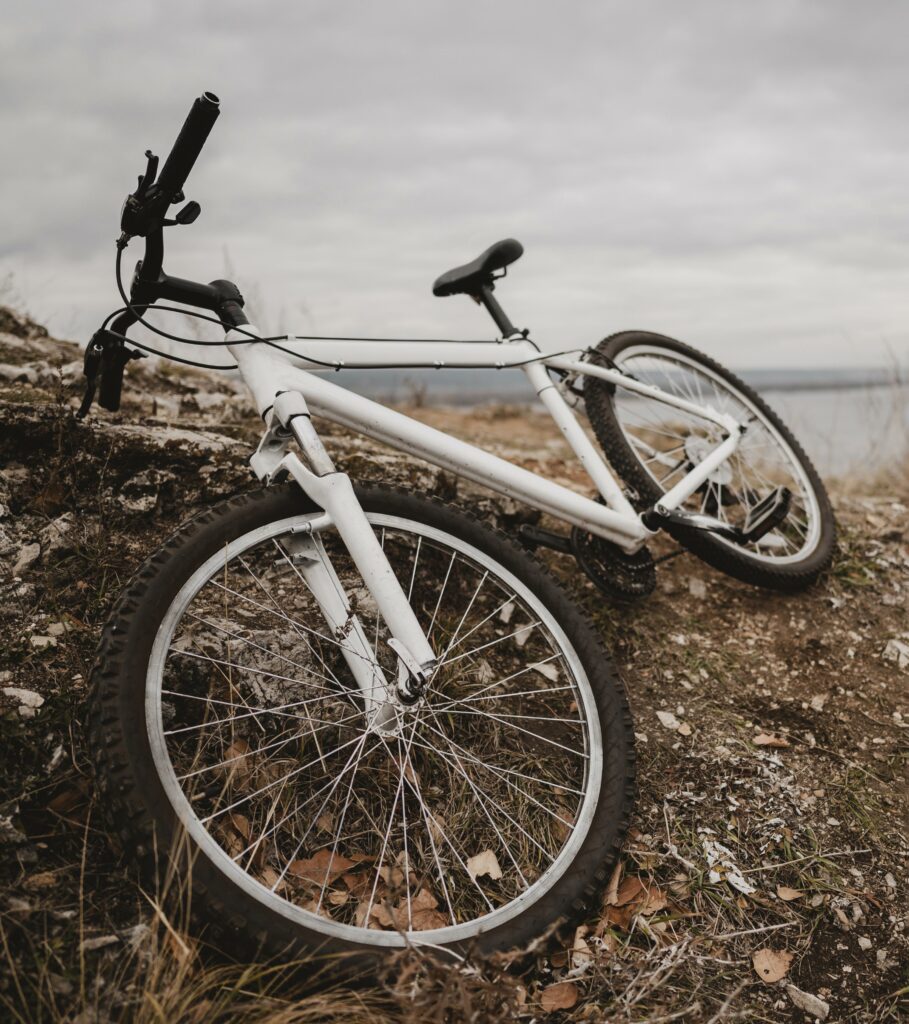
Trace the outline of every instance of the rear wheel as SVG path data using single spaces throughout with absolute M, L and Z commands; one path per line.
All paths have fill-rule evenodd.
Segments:
M 686 344 L 661 335 L 644 332 L 624 332 L 606 339 L 595 349 L 604 362 L 680 398 L 730 414 L 748 427 L 736 451 L 683 506 L 683 510 L 705 513 L 742 528 L 751 509 L 775 489 L 784 485 L 792 494 L 790 512 L 782 524 L 757 541 L 744 546 L 705 531 L 672 525 L 666 527 L 684 546 L 716 568 L 743 581 L 776 590 L 795 591 L 810 585 L 831 563 L 835 545 L 835 522 L 827 493 L 814 467 L 792 434 L 757 393 L 723 366 Z M 722 429 L 706 420 L 593 377 L 584 378 L 585 405 L 593 430 L 614 467 L 638 494 L 640 508 L 650 507 L 722 440 Z
M 633 776 L 633 740 L 626 698 L 596 635 L 544 570 L 503 536 L 444 506 L 391 492 L 363 489 L 359 498 L 441 662 L 421 702 L 398 708 L 396 726 L 379 731 L 302 577 L 293 539 L 317 511 L 296 488 L 278 488 L 225 503 L 182 529 L 138 572 L 105 629 L 95 676 L 92 732 L 100 778 L 120 837 L 145 855 L 147 870 L 160 872 L 163 857 L 150 854 L 182 847 L 192 858 L 193 906 L 220 932 L 274 949 L 349 951 L 374 954 L 408 943 L 453 950 L 468 946 L 486 951 L 524 945 L 554 924 L 583 914 L 604 885 L 629 819 Z M 386 677 L 394 680 L 395 665 L 384 623 L 338 538 L 329 529 L 319 535 Z

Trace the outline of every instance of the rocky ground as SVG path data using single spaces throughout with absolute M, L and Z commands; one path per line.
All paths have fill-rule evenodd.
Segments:
M 18 314 L 0 308 L 0 771 L 3 781 L 0 809 L 0 1001 L 5 1019 L 25 1021 L 429 1020 L 718 1021 L 897 1021 L 909 1018 L 909 771 L 909 484 L 902 473 L 831 484 L 842 538 L 832 572 L 807 594 L 782 598 L 726 579 L 686 554 L 660 565 L 657 593 L 633 609 L 612 606 L 560 555 L 549 562 L 599 626 L 622 666 L 637 723 L 640 793 L 632 836 L 608 892 L 570 942 L 542 947 L 523 960 L 442 968 L 405 955 L 372 987 L 313 989 L 274 967 L 216 962 L 144 892 L 107 842 L 82 735 L 86 680 L 106 611 L 142 557 L 185 517 L 211 502 L 254 485 L 246 466 L 257 420 L 231 382 L 163 366 L 131 365 L 121 414 L 97 412 L 81 425 L 71 415 L 81 396 L 81 352 Z M 552 427 L 528 410 L 501 407 L 467 412 L 415 408 L 411 413 L 574 487 L 583 487 Z M 339 461 L 359 478 L 388 480 L 463 503 L 510 528 L 532 515 L 335 429 L 326 431 Z

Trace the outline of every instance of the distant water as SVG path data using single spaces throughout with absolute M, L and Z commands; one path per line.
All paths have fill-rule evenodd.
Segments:
M 778 391 L 769 389 L 763 392 L 763 396 L 801 443 L 819 471 L 826 475 L 843 475 L 864 469 L 876 469 L 909 455 L 909 386 L 880 385 L 867 387 Z
M 893 383 L 893 371 L 871 368 L 843 370 L 771 370 L 739 371 L 740 375 L 760 392 L 796 436 L 821 474 L 842 475 L 864 469 L 875 469 L 909 454 L 909 385 Z M 517 371 L 475 371 L 450 369 L 436 371 L 352 370 L 330 375 L 332 380 L 381 401 L 399 403 L 417 400 L 436 405 L 470 406 L 498 402 L 521 404 L 534 402 L 534 396 L 523 374 Z

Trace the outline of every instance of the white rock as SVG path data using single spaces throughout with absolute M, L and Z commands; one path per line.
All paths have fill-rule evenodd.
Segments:
M 37 381 L 38 375 L 35 369 L 31 366 L 0 363 L 0 378 L 10 381 L 19 382 L 27 382 L 34 385 Z
M 33 691 L 16 687 L 4 687 L 2 693 L 6 696 L 18 701 L 19 705 L 18 712 L 21 718 L 31 718 L 35 716 L 37 709 L 43 705 L 44 699 L 41 695 Z
M 656 714 L 661 724 L 666 728 L 674 731 L 678 730 L 681 723 L 677 717 L 672 712 L 662 711 L 657 711 Z
M 829 1004 L 812 994 L 803 991 L 790 984 L 786 986 L 786 991 L 794 1005 L 817 1019 L 825 1020 L 829 1014 L 830 1008 Z
M 860 936 L 857 941 L 859 945 L 862 950 L 867 951 L 872 948 L 872 940 L 866 937 Z
M 29 637 L 31 645 L 39 650 L 43 650 L 57 646 L 57 638 L 50 635 L 40 635 L 36 634 Z
M 690 595 L 699 600 L 705 599 L 707 595 L 707 590 L 706 585 L 703 580 L 697 577 L 690 577 L 688 587 Z
M 13 576 L 18 576 L 37 561 L 41 553 L 41 547 L 37 542 L 23 546 L 15 563 L 12 572 Z
M 533 628 L 533 624 L 527 624 L 514 631 L 513 638 L 514 642 L 519 648 L 523 648 L 530 637 Z
M 883 658 L 897 663 L 898 667 L 904 669 L 909 668 L 909 644 L 900 640 L 890 639 L 883 650 Z
M 532 667 L 535 671 L 542 675 L 548 680 L 554 682 L 558 681 L 559 677 L 559 668 L 551 662 L 534 664 Z
M 53 521 L 40 531 L 39 538 L 45 554 L 65 548 L 69 542 L 69 537 L 74 525 L 74 517 L 72 513 L 66 513 Z

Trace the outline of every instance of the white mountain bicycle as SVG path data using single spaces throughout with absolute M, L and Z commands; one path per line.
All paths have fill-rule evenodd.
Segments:
M 493 295 L 494 281 L 523 251 L 510 239 L 436 280 L 435 295 L 469 294 L 489 311 L 502 335 L 493 342 L 264 338 L 245 317 L 240 292 L 228 281 L 199 284 L 163 273 L 163 227 L 193 222 L 200 209 L 194 202 L 167 218 L 219 112 L 218 99 L 207 92 L 195 104 L 159 176 L 155 156 L 124 206 L 117 261 L 130 237 L 144 237 L 146 249 L 122 308 L 107 319 L 86 350 L 86 415 L 99 382 L 101 405 L 118 409 L 128 329 L 162 298 L 207 311 L 227 330 L 226 342 L 267 426 L 250 465 L 264 488 L 221 504 L 187 523 L 142 566 L 109 616 L 94 672 L 90 734 L 112 827 L 145 870 L 160 872 L 167 860 L 192 876 L 193 908 L 217 940 L 289 951 L 357 952 L 372 957 L 408 943 L 455 952 L 520 947 L 556 924 L 569 925 L 591 907 L 609 876 L 631 812 L 634 771 L 632 722 L 624 693 L 597 633 L 527 549 L 544 545 L 571 554 L 605 593 L 628 600 L 652 590 L 655 570 L 646 543 L 661 528 L 712 565 L 747 582 L 784 591 L 806 587 L 831 563 L 836 527 L 823 485 L 797 442 L 759 396 L 715 361 L 672 339 L 639 331 L 614 335 L 594 348 L 544 352 L 509 320 Z M 338 386 L 313 369 L 404 366 L 522 369 L 588 474 L 599 498 L 592 500 Z M 513 540 L 464 513 L 422 496 L 355 484 L 334 467 L 310 416 L 316 414 L 537 508 L 569 526 L 570 532 L 532 528 Z M 624 490 L 571 411 L 582 402 L 599 443 L 628 487 Z

